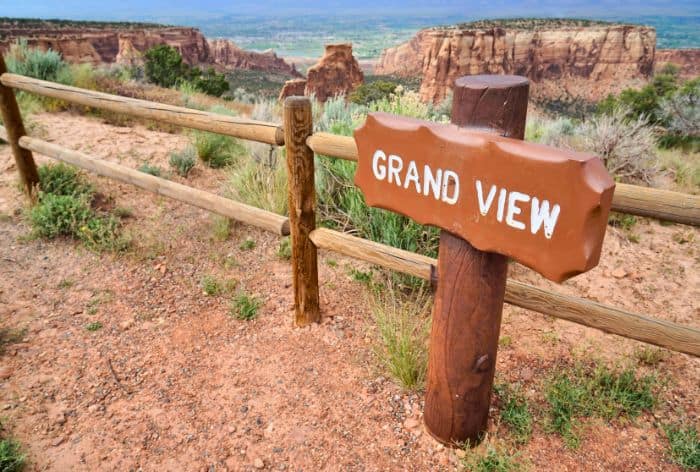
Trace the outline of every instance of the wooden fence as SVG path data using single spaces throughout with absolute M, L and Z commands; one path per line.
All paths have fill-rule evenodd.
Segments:
M 32 198 L 38 181 L 32 151 L 200 208 L 282 235 L 292 235 L 294 283 L 297 325 L 319 320 L 316 248 L 327 249 L 383 267 L 430 280 L 438 267 L 435 259 L 324 228 L 315 229 L 313 163 L 314 155 L 357 161 L 357 149 L 353 138 L 312 132 L 310 101 L 293 97 L 285 102 L 284 125 L 244 119 L 92 91 L 8 73 L 0 56 L 0 107 L 5 126 L 0 128 L 0 137 L 10 143 L 26 193 Z M 289 218 L 138 171 L 26 135 L 12 89 L 17 89 L 73 103 L 167 123 L 275 145 L 286 145 L 289 182 Z M 561 294 L 509 279 L 506 288 L 505 301 L 513 305 L 658 346 L 700 357 L 700 330 L 668 321 L 657 319 L 581 298 Z M 611 208 L 615 211 L 696 226 L 700 225 L 700 196 L 623 184 L 617 184 Z

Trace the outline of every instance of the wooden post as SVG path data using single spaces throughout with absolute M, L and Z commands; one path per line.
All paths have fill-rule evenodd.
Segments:
M 36 188 L 39 183 L 39 179 L 36 165 L 31 152 L 20 147 L 19 143 L 19 139 L 26 134 L 17 102 L 13 90 L 5 86 L 0 83 L 0 110 L 9 141 L 15 160 L 22 184 L 23 188 L 31 203 L 35 201 L 36 195 Z M 7 72 L 6 64 L 1 53 L 0 56 L 0 75 Z
M 320 321 L 317 259 L 317 250 L 309 236 L 315 228 L 315 201 L 314 152 L 307 146 L 306 141 L 313 131 L 311 102 L 307 97 L 287 97 L 284 103 L 284 132 L 288 178 L 288 200 L 292 254 L 293 282 L 295 297 L 295 320 L 297 327 Z
M 443 230 L 440 237 L 438 264 L 438 282 L 433 312 L 424 418 L 427 429 L 438 441 L 451 446 L 460 445 L 467 441 L 472 445 L 478 444 L 486 430 L 495 366 L 507 274 L 507 256 L 479 251 L 461 238 Z M 453 124 L 491 130 L 510 138 L 523 139 L 525 126 L 529 84 L 526 78 L 515 76 L 472 76 L 459 78 L 455 83 L 452 116 Z

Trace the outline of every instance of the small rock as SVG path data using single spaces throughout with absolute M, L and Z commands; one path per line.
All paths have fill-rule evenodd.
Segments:
M 253 463 L 253 464 L 256 469 L 262 469 L 266 466 L 265 465 L 264 461 L 260 458 L 256 458 Z
M 417 428 L 420 424 L 420 423 L 417 419 L 413 418 L 408 418 L 403 424 L 404 428 L 407 429 L 412 429 Z
M 5 380 L 9 378 L 13 373 L 13 369 L 9 366 L 4 366 L 0 367 L 0 379 Z
M 53 447 L 56 447 L 63 443 L 65 441 L 65 437 L 60 437 L 55 439 L 51 442 L 51 446 Z
M 234 425 L 232 425 L 228 427 L 228 432 L 231 434 L 235 433 L 237 431 L 237 427 Z
M 624 278 L 627 274 L 627 272 L 622 267 L 618 267 L 611 272 L 612 276 L 616 278 Z
M 124 331 L 128 330 L 133 324 L 133 320 L 129 320 L 126 320 L 121 323 L 120 324 L 120 328 Z
M 88 407 L 88 411 L 93 414 L 97 413 L 100 409 L 100 405 L 98 404 L 93 404 Z

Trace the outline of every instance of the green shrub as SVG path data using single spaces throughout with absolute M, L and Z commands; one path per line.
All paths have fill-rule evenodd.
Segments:
M 92 215 L 92 211 L 88 200 L 85 196 L 59 195 L 48 193 L 42 193 L 38 204 L 32 207 L 29 214 L 35 237 L 54 238 L 61 236 L 77 236 L 80 230 Z
M 219 97 L 229 90 L 230 86 L 224 74 L 217 73 L 211 66 L 207 71 L 202 73 L 197 69 L 195 69 L 194 77 L 191 81 L 192 85 L 199 91 L 212 96 Z
M 208 296 L 215 296 L 220 294 L 222 290 L 221 285 L 219 281 L 215 276 L 209 275 L 205 275 L 201 281 L 201 286 L 204 293 Z
M 230 312 L 231 315 L 240 320 L 250 321 L 256 318 L 258 314 L 258 311 L 262 303 L 259 299 L 241 292 L 232 300 Z
M 100 330 L 103 326 L 101 322 L 97 321 L 98 322 L 92 322 L 85 325 L 85 329 L 88 331 L 93 332 Z
M 191 146 L 187 146 L 181 151 L 176 151 L 171 153 L 169 162 L 171 167 L 177 172 L 177 174 L 183 177 L 187 177 L 189 173 L 195 165 L 196 161 L 196 153 L 195 148 Z
M 669 452 L 672 460 L 686 470 L 700 470 L 700 439 L 697 428 L 691 424 L 685 425 L 683 424 L 665 425 L 664 430 L 669 441 Z
M 178 51 L 172 46 L 162 44 L 153 47 L 147 51 L 144 56 L 145 60 L 145 75 L 150 82 L 163 87 L 174 87 L 183 77 L 187 72 L 187 65 L 183 62 L 182 57 Z
M 491 445 L 487 445 L 482 453 L 476 453 L 467 446 L 465 448 L 466 454 L 462 460 L 462 464 L 468 472 L 514 472 L 523 470 L 523 466 L 517 462 L 515 456 L 509 453 L 504 449 L 495 447 Z
M 245 153 L 245 149 L 239 141 L 231 137 L 209 132 L 197 131 L 194 134 L 194 147 L 200 160 L 208 166 L 212 168 L 220 168 L 233 163 L 237 158 Z
M 20 443 L 12 439 L 5 438 L 0 441 L 0 471 L 5 472 L 20 472 L 25 469 L 26 457 L 22 452 Z
M 67 196 L 65 195 L 73 196 L 90 195 L 94 192 L 92 186 L 86 182 L 84 178 L 77 168 L 63 163 L 58 163 L 39 166 L 38 171 L 41 191 L 45 194 L 49 194 Z
M 519 388 L 510 386 L 507 384 L 498 384 L 494 388 L 496 394 L 499 398 L 501 403 L 500 412 L 500 417 L 502 422 L 508 425 L 515 440 L 519 443 L 525 443 L 530 437 L 532 433 L 532 425 L 533 421 L 527 399 Z
M 286 260 L 290 260 L 292 256 L 291 240 L 289 236 L 281 239 L 277 251 L 277 256 L 281 259 Z
M 395 90 L 399 84 L 397 83 L 385 80 L 378 80 L 373 82 L 363 84 L 358 87 L 350 94 L 349 99 L 352 102 L 361 105 L 368 105 L 372 102 L 383 99 L 388 99 L 395 91 Z
M 26 40 L 21 39 L 10 46 L 10 49 L 6 57 L 6 64 L 9 72 L 49 81 L 57 81 L 59 73 L 68 66 L 62 59 L 59 53 L 50 49 L 44 51 L 37 48 L 29 48 Z

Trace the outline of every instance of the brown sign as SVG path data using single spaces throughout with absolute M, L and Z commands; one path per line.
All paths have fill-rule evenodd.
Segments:
M 477 249 L 507 255 L 554 281 L 560 282 L 592 268 L 598 263 L 615 185 L 602 163 L 597 157 L 502 137 L 489 133 L 380 113 L 371 113 L 363 126 L 354 132 L 360 158 L 354 182 L 363 192 L 368 205 L 391 210 L 408 216 L 422 224 L 436 225 L 467 240 Z

